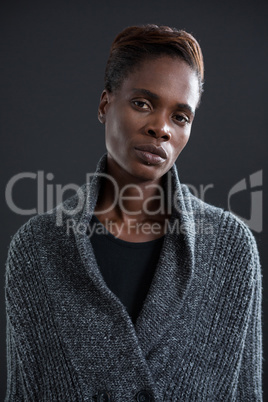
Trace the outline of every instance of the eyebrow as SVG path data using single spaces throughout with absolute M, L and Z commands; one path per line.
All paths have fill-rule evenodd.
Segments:
M 158 95 L 146 89 L 140 88 L 133 88 L 133 92 L 138 92 L 148 96 L 152 98 L 152 99 L 159 100 L 160 98 Z M 195 112 L 192 107 L 188 104 L 181 103 L 177 103 L 176 106 L 177 107 L 181 109 L 186 110 L 193 116 L 195 115 Z

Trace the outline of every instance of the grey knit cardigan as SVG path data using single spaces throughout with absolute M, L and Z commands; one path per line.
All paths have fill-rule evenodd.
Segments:
M 135 326 L 120 301 L 109 289 L 101 276 L 86 229 L 94 210 L 101 180 L 99 173 L 106 171 L 106 155 L 99 162 L 95 176 L 72 197 L 48 213 L 31 218 L 13 237 L 8 254 L 6 277 L 8 376 L 6 401 L 150 401 L 262 401 L 261 378 L 262 355 L 261 332 L 261 278 L 259 258 L 255 240 L 249 229 L 231 213 L 207 204 L 194 197 L 185 185 L 180 184 L 175 164 L 169 172 L 172 184 L 173 212 L 169 230 L 166 234 L 158 265 L 148 294 Z

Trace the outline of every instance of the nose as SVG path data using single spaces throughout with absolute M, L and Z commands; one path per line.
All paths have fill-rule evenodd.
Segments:
M 171 128 L 168 123 L 166 118 L 162 115 L 156 115 L 158 116 L 154 116 L 154 118 L 150 120 L 146 127 L 146 134 L 147 134 L 156 138 L 160 138 L 164 141 L 168 141 L 171 137 Z

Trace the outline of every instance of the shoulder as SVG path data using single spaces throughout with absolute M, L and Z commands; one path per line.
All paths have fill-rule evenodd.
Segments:
M 32 217 L 18 229 L 16 233 L 12 236 L 8 250 L 6 265 L 6 273 L 9 277 L 14 272 L 14 277 L 18 277 L 19 273 L 24 275 L 40 266 L 39 261 L 51 258 L 55 255 L 59 254 L 61 249 L 67 248 L 73 239 L 73 233 L 67 233 L 66 222 L 68 216 L 66 213 L 69 207 L 71 211 L 74 204 L 74 197 L 72 197 L 52 210 L 42 214 L 36 215 Z M 63 208 L 65 213 L 61 212 Z
M 221 218 L 222 214 L 224 213 L 224 209 L 205 202 L 199 198 L 193 195 L 186 184 L 181 184 L 181 188 L 185 203 L 188 207 L 187 209 L 190 210 L 190 209 L 197 214 L 200 213 L 200 214 L 204 214 L 208 217 L 215 218 Z
M 257 243 L 253 234 L 247 225 L 239 218 L 229 211 L 216 207 L 205 202 L 192 195 L 187 186 L 183 186 L 183 192 L 189 199 L 189 208 L 192 212 L 194 224 L 197 229 L 195 232 L 195 251 L 196 265 L 202 260 L 202 265 L 197 265 L 204 270 L 207 281 L 211 283 L 213 287 L 220 289 L 221 295 L 226 294 L 226 300 L 228 300 L 229 306 L 236 304 L 240 305 L 242 299 L 243 301 L 243 308 L 248 308 L 252 300 L 261 300 L 262 286 L 262 276 L 260 260 Z
M 37 264 L 38 258 L 38 243 L 40 236 L 42 236 L 41 232 L 49 234 L 51 225 L 49 225 L 50 220 L 46 214 L 42 215 L 37 215 L 31 218 L 19 228 L 12 238 L 9 246 L 6 264 L 6 278 L 8 283 L 12 280 L 18 279 L 20 276 L 29 273 L 32 268 Z
M 34 216 L 21 226 L 12 237 L 10 244 L 9 250 L 11 251 L 15 250 L 24 252 L 31 251 L 33 244 L 38 243 L 39 239 L 47 234 L 53 234 L 55 227 L 56 220 L 55 219 L 55 212 L 51 213 L 46 213 Z
M 61 203 L 51 210 L 44 213 L 33 216 L 25 223 L 21 226 L 13 236 L 9 247 L 27 248 L 30 243 L 38 243 L 40 239 L 51 238 L 55 236 L 59 236 L 59 234 L 64 232 L 68 218 L 72 217 L 79 221 L 81 213 L 82 213 L 85 201 L 86 185 L 80 187 L 76 193 Z
M 186 200 L 185 203 L 188 206 L 187 209 L 189 211 L 195 216 L 201 215 L 204 216 L 204 219 L 208 219 L 211 221 L 215 221 L 220 224 L 222 229 L 231 233 L 237 229 L 241 231 L 241 235 L 243 234 L 248 238 L 254 241 L 254 237 L 252 233 L 246 224 L 242 220 L 232 213 L 220 207 L 215 206 L 204 201 L 197 197 L 192 194 L 187 185 L 183 184 L 181 186 L 184 199 Z
M 239 218 L 231 212 L 219 207 L 217 207 L 203 201 L 192 194 L 186 185 L 182 184 L 182 192 L 188 206 L 188 210 L 191 214 L 196 225 L 200 225 L 203 227 L 207 228 L 207 233 L 211 235 L 211 242 L 214 238 L 215 249 L 223 255 L 231 257 L 232 254 L 237 256 L 237 258 L 245 258 L 252 261 L 257 265 L 259 262 L 259 255 L 256 241 L 254 236 L 248 226 Z M 200 234 L 206 236 L 206 232 Z

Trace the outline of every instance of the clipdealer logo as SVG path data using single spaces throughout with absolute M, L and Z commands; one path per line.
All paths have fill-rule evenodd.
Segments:
M 52 209 L 63 202 L 65 193 L 71 191 L 79 193 L 80 186 L 74 183 L 70 183 L 65 185 L 50 183 L 54 178 L 54 174 L 41 171 L 36 173 L 30 172 L 21 172 L 11 177 L 6 186 L 5 197 L 7 205 L 11 211 L 17 214 L 26 216 L 51 212 Z M 247 177 L 242 178 L 239 182 L 235 183 L 228 192 L 227 197 L 227 202 L 228 210 L 237 216 L 248 225 L 250 229 L 258 233 L 262 233 L 263 227 L 263 169 L 251 174 Z M 37 198 L 36 207 L 27 209 L 19 207 L 15 202 L 13 196 L 13 190 L 18 182 L 25 179 L 35 181 Z M 250 217 L 246 218 L 239 214 L 239 211 L 234 210 L 232 204 L 232 200 L 234 200 L 236 195 L 241 193 L 245 193 L 245 202 L 248 202 L 248 192 L 250 195 Z M 213 183 L 205 185 L 201 184 L 197 187 L 190 184 L 186 184 L 192 193 L 206 203 L 206 192 L 210 189 L 216 189 Z M 113 182 L 116 190 L 117 184 L 113 178 L 103 173 L 101 175 L 105 176 Z M 86 177 L 87 184 L 95 173 L 88 173 Z M 84 199 L 79 199 L 82 205 Z
M 234 185 L 230 190 L 228 194 L 228 210 L 236 215 L 248 225 L 250 229 L 251 229 L 258 233 L 261 233 L 263 229 L 263 192 L 262 188 L 263 184 L 263 170 L 260 170 L 250 175 L 249 176 L 249 185 L 247 185 L 247 180 L 244 178 Z M 240 192 L 250 192 L 250 218 L 248 219 L 241 216 L 236 212 L 232 210 L 231 199 Z

